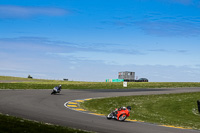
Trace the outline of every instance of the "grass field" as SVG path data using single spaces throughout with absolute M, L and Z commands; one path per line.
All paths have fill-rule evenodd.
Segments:
M 114 83 L 108 82 L 87 82 L 69 81 L 49 80 L 30 79 L 26 78 L 8 77 L 4 76 L 0 76 L 0 79 L 2 83 L 0 83 L 0 89 L 51 89 L 56 86 L 60 84 L 62 84 L 62 89 L 120 89 L 124 88 L 122 82 L 112 82 Z M 190 87 L 200 87 L 200 82 L 128 82 L 128 86 L 125 88 L 133 88 L 131 89 L 138 88 L 167 88 Z M 12 81 L 9 83 L 5 83 L 2 81 Z M 20 81 L 26 81 L 24 82 L 18 82 Z
M 0 133 L 88 133 L 88 132 L 80 130 L 64 127 L 53 125 L 46 124 L 39 122 L 35 122 L 27 120 L 22 119 L 20 118 L 9 116 L 4 115 L 0 114 Z
M 196 129 L 200 129 L 200 115 L 197 110 L 197 100 L 200 100 L 200 92 L 196 92 L 198 93 L 193 93 L 171 94 L 157 95 L 137 96 L 115 97 L 111 98 L 99 99 L 95 99 L 81 103 L 81 107 L 87 110 L 98 113 L 103 114 L 107 114 L 111 112 L 109 111 L 122 106 L 128 106 L 128 105 L 132 106 L 131 114 L 129 118 L 133 120 L 137 120 L 164 125 L 173 125 L 173 126 L 189 128 Z
M 12 80 L 17 81 L 52 81 L 50 80 L 43 79 L 39 79 L 25 78 L 19 77 L 7 76 L 0 76 L 0 80 L 9 80 L 14 81 Z

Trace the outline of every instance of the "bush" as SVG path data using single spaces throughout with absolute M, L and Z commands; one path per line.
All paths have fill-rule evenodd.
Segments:
M 27 75 L 29 76 L 27 77 L 32 79 L 33 77 L 31 75 Z

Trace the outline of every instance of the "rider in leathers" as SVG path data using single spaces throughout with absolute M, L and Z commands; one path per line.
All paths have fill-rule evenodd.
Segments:
M 132 106 L 127 106 L 129 107 L 124 107 L 116 108 L 114 112 L 113 113 L 113 117 L 117 119 L 119 118 L 117 116 L 118 112 L 119 111 L 124 110 L 128 110 L 130 113 L 131 107 Z

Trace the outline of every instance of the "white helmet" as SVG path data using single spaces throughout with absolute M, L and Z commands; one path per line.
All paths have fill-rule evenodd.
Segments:
M 126 110 L 126 107 L 122 107 L 123 110 Z

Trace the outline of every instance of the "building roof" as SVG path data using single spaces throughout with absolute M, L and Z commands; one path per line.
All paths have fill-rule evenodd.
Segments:
M 122 71 L 118 73 L 125 72 L 133 72 L 131 71 Z M 134 73 L 135 73 L 135 72 L 134 71 Z

